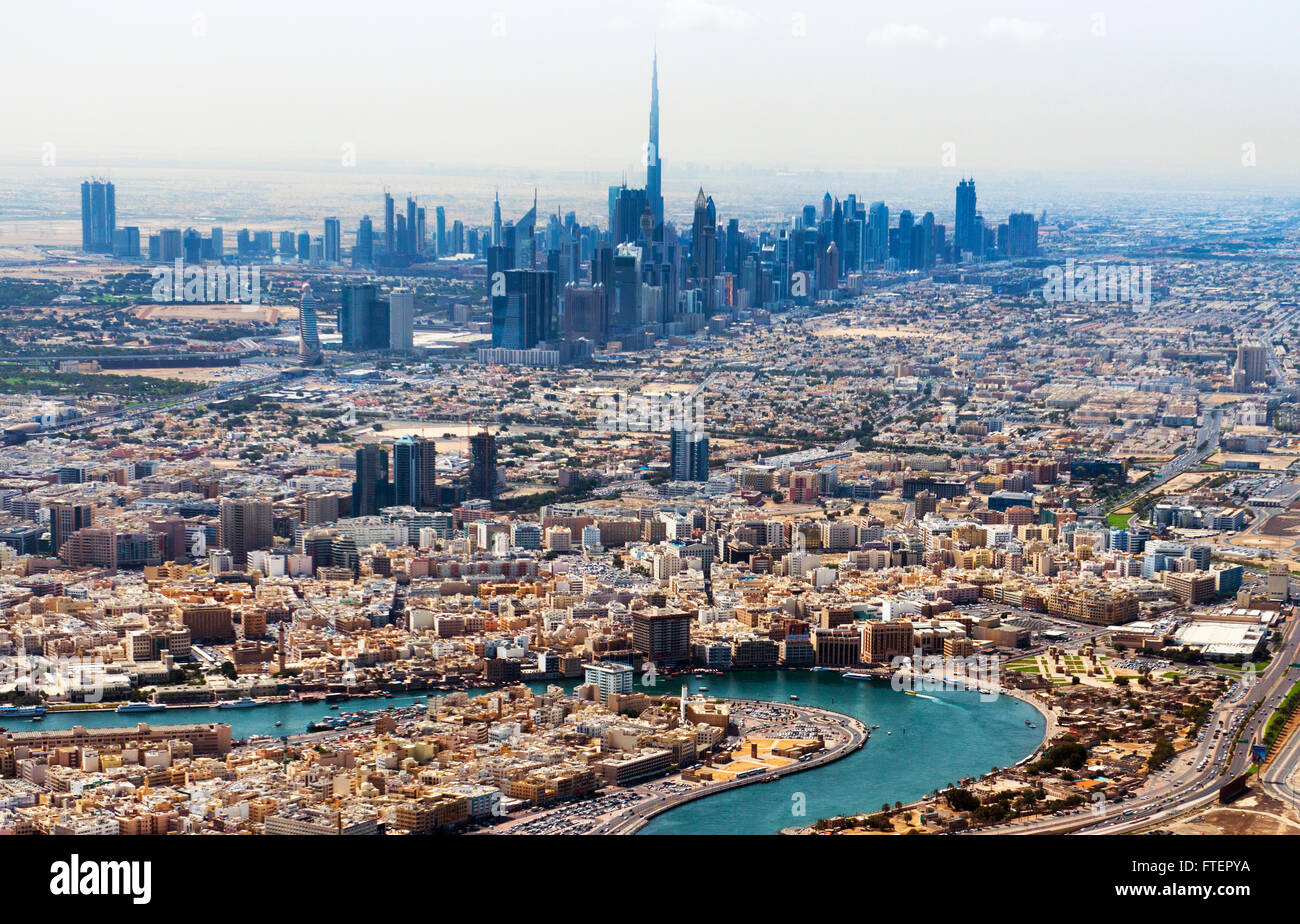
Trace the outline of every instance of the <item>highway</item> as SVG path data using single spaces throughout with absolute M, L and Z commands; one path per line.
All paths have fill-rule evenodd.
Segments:
M 1167 821 L 1191 809 L 1215 801 L 1219 788 L 1248 769 L 1252 761 L 1250 744 L 1261 740 L 1267 721 L 1292 685 L 1300 679 L 1300 669 L 1290 668 L 1300 649 L 1300 633 L 1288 624 L 1282 646 L 1253 684 L 1233 688 L 1215 703 L 1203 727 L 1205 736 L 1195 747 L 1179 755 L 1151 777 L 1137 797 L 1120 802 L 1085 807 L 1067 816 L 1041 818 L 983 829 L 975 833 L 1062 833 L 1119 834 Z M 1229 760 L 1233 740 L 1240 741 Z M 1300 755 L 1291 754 L 1290 761 L 1300 763 Z M 1220 736 L 1214 733 L 1221 726 L 1224 730 Z M 1251 715 L 1251 711 L 1258 703 L 1260 708 Z
M 1293 732 L 1276 756 L 1258 774 L 1257 781 L 1263 791 L 1295 808 L 1300 809 L 1300 792 L 1295 784 L 1300 774 L 1300 732 Z
M 38 435 L 47 435 L 60 432 L 76 432 L 99 429 L 149 417 L 161 410 L 175 411 L 206 405 L 214 399 L 224 399 L 239 394 L 259 390 L 281 382 L 281 376 L 277 374 L 239 382 L 224 383 L 178 398 L 167 398 L 107 413 L 82 417 L 67 421 L 42 431 Z
M 1196 466 L 1219 450 L 1222 408 L 1214 408 L 1208 412 L 1207 419 L 1198 432 L 1194 442 L 1183 452 L 1156 471 L 1142 489 L 1131 493 L 1110 504 L 1096 503 L 1085 509 L 1084 513 L 1089 516 L 1100 516 L 1109 511 L 1118 509 L 1157 488 L 1164 483 Z

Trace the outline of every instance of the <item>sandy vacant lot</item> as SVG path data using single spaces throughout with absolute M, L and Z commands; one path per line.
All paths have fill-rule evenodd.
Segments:
M 1271 453 L 1252 454 L 1242 453 L 1219 453 L 1207 460 L 1213 464 L 1222 464 L 1227 461 L 1242 462 L 1248 462 L 1257 461 L 1261 471 L 1280 471 L 1295 463 L 1300 456 Z
M 239 381 L 234 375 L 233 367 L 198 367 L 196 368 L 147 368 L 113 369 L 90 374 L 122 376 L 141 376 L 206 384 L 227 381 Z
M 298 307 L 293 305 L 193 304 L 149 304 L 136 307 L 133 312 L 139 320 L 159 319 L 164 320 L 231 322 L 260 321 L 273 324 L 297 319 Z
M 919 329 L 896 327 L 840 327 L 836 326 L 821 328 L 813 332 L 817 337 L 883 338 L 904 338 L 941 337 L 945 335 Z

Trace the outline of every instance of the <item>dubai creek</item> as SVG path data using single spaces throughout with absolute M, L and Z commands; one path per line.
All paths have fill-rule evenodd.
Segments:
M 707 695 L 788 703 L 793 694 L 801 705 L 819 707 L 853 716 L 870 726 L 879 725 L 864 748 L 823 767 L 695 800 L 652 819 L 641 834 L 768 834 L 838 814 L 879 810 L 883 802 L 907 802 L 966 777 L 1016 763 L 1031 753 L 1043 738 L 1043 719 L 1032 707 L 1006 695 L 989 701 L 974 692 L 944 691 L 909 696 L 892 689 L 887 682 L 845 679 L 835 672 L 765 671 L 685 677 L 692 694 L 707 686 Z M 311 722 L 349 712 L 407 706 L 426 701 L 424 693 L 383 699 L 353 699 L 332 712 L 326 704 L 281 703 L 246 709 L 187 708 L 136 714 L 106 712 L 50 713 L 41 724 L 9 717 L 3 723 L 11 730 L 130 726 L 142 722 L 154 725 L 223 722 L 231 725 L 234 738 L 303 734 Z M 669 694 L 679 691 L 683 678 L 661 679 L 658 689 Z M 535 690 L 545 689 L 546 683 L 530 683 Z

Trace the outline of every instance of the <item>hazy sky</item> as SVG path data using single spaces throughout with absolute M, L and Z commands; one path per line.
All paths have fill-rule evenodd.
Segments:
M 1277 180 L 1300 174 L 1299 64 L 1300 6 L 1289 1 L 1223 4 L 1203 2 L 868 2 L 689 0 L 446 3 L 391 0 L 194 0 L 190 2 L 53 2 L 9 4 L 0 41 L 0 160 L 21 166 L 53 151 L 60 165 L 102 170 L 135 162 L 340 169 L 349 144 L 358 170 L 407 166 L 501 165 L 607 171 L 639 166 L 646 131 L 651 50 L 659 43 L 663 154 L 668 172 L 694 162 L 741 163 L 764 167 L 946 167 L 1238 174 L 1243 170 L 1243 145 L 1253 144 L 1257 172 Z

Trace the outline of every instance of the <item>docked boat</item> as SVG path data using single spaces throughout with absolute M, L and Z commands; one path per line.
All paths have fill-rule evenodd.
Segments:
M 218 709 L 241 709 L 257 707 L 265 704 L 264 702 L 248 697 L 242 697 L 236 700 L 220 702 L 217 706 Z
M 146 702 L 133 702 L 119 705 L 115 710 L 116 713 L 139 713 L 163 711 L 166 707 Z
M 47 710 L 46 706 L 2 706 L 0 709 L 0 717 L 11 718 L 32 718 L 43 717 Z

